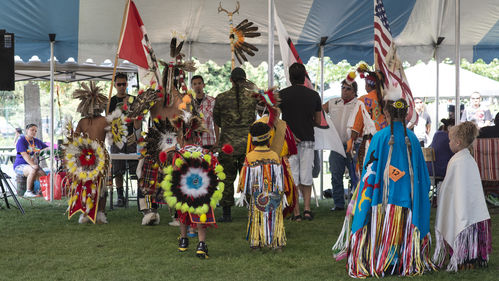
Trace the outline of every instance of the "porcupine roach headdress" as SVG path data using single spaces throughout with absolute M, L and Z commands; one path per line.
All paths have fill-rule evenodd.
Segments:
M 85 83 L 81 83 L 82 89 L 78 89 L 73 92 L 73 98 L 82 100 L 81 101 L 77 108 L 77 112 L 81 113 L 83 117 L 91 117 L 98 116 L 106 109 L 107 101 L 108 101 L 107 97 L 100 92 L 101 88 L 97 86 L 95 81 L 90 81 L 88 85 Z
M 266 90 L 268 91 L 260 90 L 258 88 L 257 92 L 253 93 L 253 97 L 257 99 L 259 104 L 264 104 L 264 105 L 269 112 L 269 119 L 268 124 L 271 129 L 274 125 L 275 118 L 279 116 L 279 112 L 278 107 L 280 103 L 279 92 L 275 91 L 276 87 Z
M 380 71 L 379 70 L 375 71 L 370 71 L 369 67 L 365 63 L 361 63 L 357 69 L 357 72 L 359 72 L 361 78 L 365 79 L 366 83 L 372 87 L 376 89 L 377 95 L 379 102 L 383 104 L 383 100 L 384 92 L 383 93 L 384 86 L 383 86 L 385 79 L 384 74 Z
M 163 61 L 159 62 L 165 67 L 163 71 L 162 78 L 163 85 L 165 88 L 166 97 L 165 98 L 165 106 L 171 106 L 173 102 L 173 99 L 171 95 L 171 91 L 175 86 L 175 89 L 180 89 L 183 94 L 187 93 L 187 87 L 185 83 L 185 72 L 193 72 L 196 70 L 195 63 L 191 60 L 183 61 L 184 54 L 181 53 L 184 41 L 181 41 L 177 46 L 177 38 L 174 36 L 171 41 L 170 48 L 170 57 L 175 61 L 173 62 L 167 63 Z

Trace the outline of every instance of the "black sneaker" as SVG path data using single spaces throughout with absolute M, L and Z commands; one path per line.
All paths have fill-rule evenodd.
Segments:
M 223 207 L 223 213 L 221 217 L 217 218 L 217 221 L 222 223 L 231 222 L 232 222 L 231 211 L 231 207 Z
M 218 218 L 217 217 L 217 222 L 225 223 L 230 222 L 232 222 L 232 217 L 230 216 L 224 216 L 226 215 L 222 216 Z
M 125 207 L 124 200 L 125 199 L 119 198 L 117 201 L 117 202 L 116 206 L 119 207 Z
M 196 256 L 203 259 L 207 259 L 209 257 L 208 254 L 208 250 L 207 246 L 205 242 L 201 241 L 200 243 L 199 241 L 196 252 Z
M 179 252 L 183 252 L 187 251 L 189 243 L 188 238 L 180 238 L 179 241 L 179 246 L 178 248 Z

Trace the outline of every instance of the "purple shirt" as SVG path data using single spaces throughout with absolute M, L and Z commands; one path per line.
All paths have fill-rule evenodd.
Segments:
M 436 176 L 441 177 L 445 177 L 446 172 L 448 163 L 450 159 L 454 154 L 450 149 L 448 132 L 442 131 L 437 131 L 434 135 L 433 140 L 430 146 L 434 149 L 435 153 L 435 161 L 434 165 L 435 171 Z M 427 163 L 429 172 L 430 176 L 433 174 L 432 169 L 430 163 Z
M 19 138 L 19 139 L 16 145 L 16 149 L 17 153 L 16 158 L 14 165 L 14 170 L 18 165 L 27 164 L 28 164 L 24 159 L 21 154 L 21 152 L 27 152 L 29 156 L 33 156 L 35 152 L 47 147 L 49 147 L 47 145 L 40 140 L 36 138 L 34 138 L 34 144 L 35 148 L 32 148 L 28 142 L 25 136 L 24 135 Z

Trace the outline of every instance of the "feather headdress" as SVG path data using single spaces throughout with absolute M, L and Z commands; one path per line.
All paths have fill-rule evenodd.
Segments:
M 144 155 L 148 155 L 155 158 L 156 163 L 160 163 L 165 162 L 160 160 L 161 152 L 165 151 L 169 148 L 175 146 L 177 143 L 175 129 L 172 125 L 168 119 L 164 120 L 160 120 L 163 118 L 157 117 L 153 119 L 153 126 L 150 127 L 143 141 L 144 150 L 140 152 Z
M 127 101 L 127 107 L 125 111 L 127 111 L 127 117 L 132 118 L 139 118 L 139 116 L 143 116 L 147 114 L 152 106 L 161 99 L 162 95 L 160 89 L 155 90 L 154 88 L 150 88 L 144 91 L 142 89 L 136 97 L 130 96 Z
M 97 86 L 95 81 L 90 81 L 88 85 L 85 83 L 81 83 L 82 89 L 78 89 L 73 92 L 73 98 L 82 100 L 81 101 L 77 108 L 77 112 L 81 113 L 83 117 L 90 117 L 99 116 L 106 108 L 107 102 L 108 100 L 106 96 L 101 93 L 101 87 Z
M 175 33 L 170 44 L 170 57 L 175 61 L 168 63 L 167 62 L 160 60 L 160 62 L 164 67 L 162 78 L 163 85 L 167 96 L 166 99 L 166 105 L 171 106 L 174 100 L 171 97 L 171 92 L 174 87 L 179 90 L 184 94 L 187 93 L 187 87 L 185 83 L 185 72 L 193 72 L 196 70 L 195 63 L 191 60 L 185 61 L 182 59 L 186 56 L 181 53 L 184 41 L 181 41 L 177 46 L 177 38 Z

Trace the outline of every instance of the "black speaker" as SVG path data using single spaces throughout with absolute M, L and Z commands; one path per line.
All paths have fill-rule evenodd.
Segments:
M 14 55 L 14 34 L 5 32 L 5 30 L 0 30 L 0 90 L 7 91 L 13 91 L 15 88 Z

